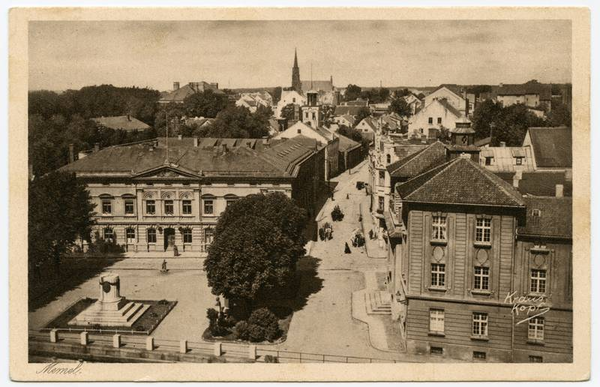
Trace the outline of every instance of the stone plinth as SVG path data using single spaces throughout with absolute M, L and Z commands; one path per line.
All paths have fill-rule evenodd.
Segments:
M 120 279 L 118 275 L 114 274 L 108 274 L 100 277 L 99 285 L 100 295 L 99 300 L 89 307 L 69 322 L 69 325 L 93 325 L 110 326 L 131 327 L 142 315 L 150 306 L 145 304 L 128 301 L 120 295 Z

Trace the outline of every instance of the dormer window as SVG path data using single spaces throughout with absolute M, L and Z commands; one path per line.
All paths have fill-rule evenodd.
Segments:
M 515 160 L 516 165 L 523 165 L 523 158 L 521 157 L 516 157 Z

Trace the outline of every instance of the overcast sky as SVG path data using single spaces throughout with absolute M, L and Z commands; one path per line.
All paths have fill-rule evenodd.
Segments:
M 294 51 L 297 46 L 301 78 L 309 81 L 312 63 L 313 80 L 329 79 L 333 75 L 334 85 L 341 87 L 353 83 L 363 86 L 378 86 L 381 80 L 384 86 L 432 86 L 444 83 L 477 84 L 520 83 L 535 78 L 542 82 L 571 82 L 571 25 L 569 21 L 244 21 L 190 21 L 156 22 L 109 21 L 105 22 L 31 22 L 29 48 L 30 89 L 62 90 L 97 84 L 112 84 L 116 86 L 135 86 L 169 90 L 175 80 L 183 85 L 191 81 L 219 82 L 220 88 L 290 86 Z

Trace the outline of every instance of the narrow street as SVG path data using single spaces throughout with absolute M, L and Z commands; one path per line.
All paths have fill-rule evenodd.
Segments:
M 319 226 L 327 222 L 333 225 L 333 239 L 328 241 L 318 241 L 313 244 L 307 259 L 299 263 L 299 270 L 316 270 L 316 278 L 321 288 L 309 295 L 305 306 L 294 314 L 288 335 L 287 341 L 276 347 L 287 350 L 303 352 L 335 354 L 377 358 L 396 359 L 403 358 L 402 354 L 377 350 L 372 346 L 367 325 L 352 317 L 352 293 L 365 288 L 365 272 L 386 272 L 386 259 L 374 259 L 368 257 L 364 247 L 353 248 L 350 241 L 355 231 L 361 228 L 359 221 L 361 203 L 368 205 L 369 199 L 364 189 L 360 190 L 356 189 L 356 181 L 368 181 L 368 165 L 364 162 L 350 173 L 346 172 L 332 180 L 338 182 L 334 195 L 334 200 L 329 199 L 324 206 L 318 219 Z M 331 211 L 338 204 L 345 215 L 343 221 L 334 223 L 331 219 Z M 347 241 L 352 253 L 345 254 L 344 249 Z M 309 285 L 302 283 L 300 293 L 304 292 L 304 287 Z

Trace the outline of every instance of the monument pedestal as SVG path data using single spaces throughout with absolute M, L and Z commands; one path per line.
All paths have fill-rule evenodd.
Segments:
M 100 277 L 100 299 L 69 322 L 69 325 L 93 325 L 131 327 L 143 314 L 151 305 L 127 301 L 125 297 L 120 296 L 120 279 L 118 275 L 114 274 L 109 274 Z

